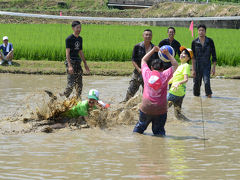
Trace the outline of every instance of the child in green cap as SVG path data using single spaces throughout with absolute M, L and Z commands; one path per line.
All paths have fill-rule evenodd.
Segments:
M 99 101 L 99 92 L 95 89 L 91 89 L 89 92 L 88 96 L 88 100 L 78 102 L 77 105 L 73 106 L 71 109 L 64 113 L 63 112 L 63 116 L 69 117 L 71 118 L 75 118 L 81 116 L 87 116 L 91 110 L 97 109 L 97 105 L 98 106 L 102 108 L 108 108 L 109 106 L 109 104 L 105 104 L 101 101 Z

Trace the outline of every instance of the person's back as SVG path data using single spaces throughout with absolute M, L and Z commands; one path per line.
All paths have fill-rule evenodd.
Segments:
M 163 62 L 159 59 L 155 59 L 151 64 L 151 69 L 148 67 L 147 62 L 153 54 L 159 51 L 159 47 L 155 46 L 152 50 L 145 55 L 142 60 L 141 69 L 144 82 L 144 91 L 143 95 L 142 102 L 139 112 L 140 112 L 139 119 L 133 131 L 141 134 L 147 129 L 148 125 L 152 122 L 152 130 L 154 135 L 158 135 L 165 136 L 165 128 L 164 128 L 167 117 L 167 91 L 168 81 L 172 76 L 173 73 L 176 69 L 178 65 L 176 61 L 170 54 L 166 49 L 161 52 L 165 54 L 171 60 L 172 67 L 167 70 L 163 71 Z
M 142 72 L 144 83 L 144 90 L 143 95 L 142 106 L 139 108 L 144 112 L 153 115 L 157 115 L 166 113 L 167 111 L 167 102 L 166 98 L 167 94 L 167 88 L 169 79 L 172 77 L 171 75 L 173 71 L 172 72 L 172 68 L 170 68 L 162 72 L 156 71 L 157 70 L 152 71 L 148 68 L 146 64 L 144 64 L 142 68 Z M 149 81 L 152 76 L 153 79 L 153 73 L 161 82 L 161 86 L 160 88 L 156 90 L 151 87 L 150 86 Z M 163 66 L 162 69 L 163 71 Z

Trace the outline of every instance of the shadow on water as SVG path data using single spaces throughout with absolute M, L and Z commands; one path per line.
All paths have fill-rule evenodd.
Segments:
M 159 138 L 165 138 L 177 140 L 187 140 L 191 139 L 200 140 L 208 140 L 207 138 L 203 139 L 205 138 L 200 138 L 196 136 L 178 136 L 168 135 L 164 136 L 160 135 L 155 135 L 151 133 L 143 133 L 143 135 L 152 136 Z M 135 134 L 134 132 L 133 134 Z M 141 135 L 140 133 L 139 135 Z
M 206 122 L 212 124 L 223 124 L 223 122 L 214 121 L 210 120 L 204 120 L 204 122 Z M 201 123 L 202 121 L 203 120 L 195 120 L 187 119 L 189 120 L 185 122 L 196 123 Z
M 231 100 L 240 101 L 240 98 L 236 97 L 224 97 L 212 96 L 212 99 L 223 100 Z M 204 98 L 208 98 L 206 96 L 202 96 Z

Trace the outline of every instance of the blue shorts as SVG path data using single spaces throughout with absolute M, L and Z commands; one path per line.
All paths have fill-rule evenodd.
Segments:
M 170 93 L 168 93 L 167 98 L 168 101 L 177 102 L 177 101 L 181 101 L 185 96 L 186 95 L 182 96 L 177 96 Z
M 183 100 L 185 96 L 186 95 L 182 96 L 177 96 L 170 93 L 168 93 L 167 99 L 168 101 L 172 101 L 175 107 L 176 107 L 176 106 L 181 108 Z
M 147 129 L 148 125 L 152 122 L 152 131 L 154 135 L 160 135 L 165 136 L 165 128 L 164 128 L 167 118 L 167 113 L 159 115 L 148 115 L 140 111 L 139 120 L 136 125 L 133 131 L 138 133 L 143 134 L 143 132 Z

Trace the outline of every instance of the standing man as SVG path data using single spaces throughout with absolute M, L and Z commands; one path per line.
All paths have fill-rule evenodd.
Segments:
M 215 47 L 214 43 L 212 39 L 207 37 L 206 34 L 206 27 L 204 24 L 200 24 L 197 28 L 199 37 L 192 41 L 192 47 L 194 58 L 193 56 L 192 63 L 192 73 L 194 78 L 193 81 L 194 83 L 193 88 L 193 92 L 194 96 L 200 96 L 200 90 L 201 84 L 203 79 L 205 86 L 205 93 L 208 98 L 212 98 L 212 92 L 210 84 L 211 64 L 211 55 L 212 57 L 212 64 L 213 62 L 212 71 L 212 75 L 215 75 L 216 60 L 217 62 Z
M 68 98 L 72 92 L 75 85 L 77 97 L 80 98 L 82 91 L 83 84 L 82 83 L 82 79 L 83 71 L 81 65 L 81 61 L 83 61 L 86 72 L 89 73 L 90 71 L 83 53 L 82 48 L 82 39 L 79 35 L 81 31 L 81 23 L 78 21 L 74 21 L 73 20 L 72 25 L 73 34 L 72 34 L 66 38 L 66 62 L 65 62 L 67 69 L 67 86 L 63 94 L 60 95 L 64 95 Z
M 130 81 L 128 90 L 127 91 L 126 96 L 123 102 L 127 102 L 130 98 L 134 96 L 138 90 L 140 85 L 142 85 L 143 88 L 144 86 L 144 85 L 141 73 L 141 61 L 145 54 L 151 51 L 151 49 L 155 46 L 151 43 L 152 37 L 152 32 L 150 29 L 146 29 L 143 33 L 143 37 L 144 41 L 137 44 L 134 47 L 132 55 L 132 63 L 135 69 L 134 70 L 132 74 L 132 77 Z M 150 58 L 148 62 L 149 68 L 152 60 L 157 58 L 157 53 L 154 53 Z
M 0 45 L 0 60 L 1 58 L 0 65 L 1 65 L 5 63 L 7 61 L 10 66 L 12 65 L 13 53 L 13 47 L 12 43 L 8 43 L 8 38 L 9 37 L 5 36 L 3 38 L 3 43 L 4 44 Z M 1 51 L 2 49 L 2 53 Z
M 180 51 L 181 44 L 176 40 L 174 38 L 176 31 L 174 27 L 169 27 L 167 31 L 168 35 L 168 38 L 167 38 L 163 40 L 159 43 L 159 47 L 161 47 L 165 45 L 169 45 L 173 48 L 175 52 L 175 57 L 177 53 L 180 57 L 181 52 Z M 171 68 L 171 62 L 164 62 L 164 68 L 165 70 L 169 68 L 170 66 Z

